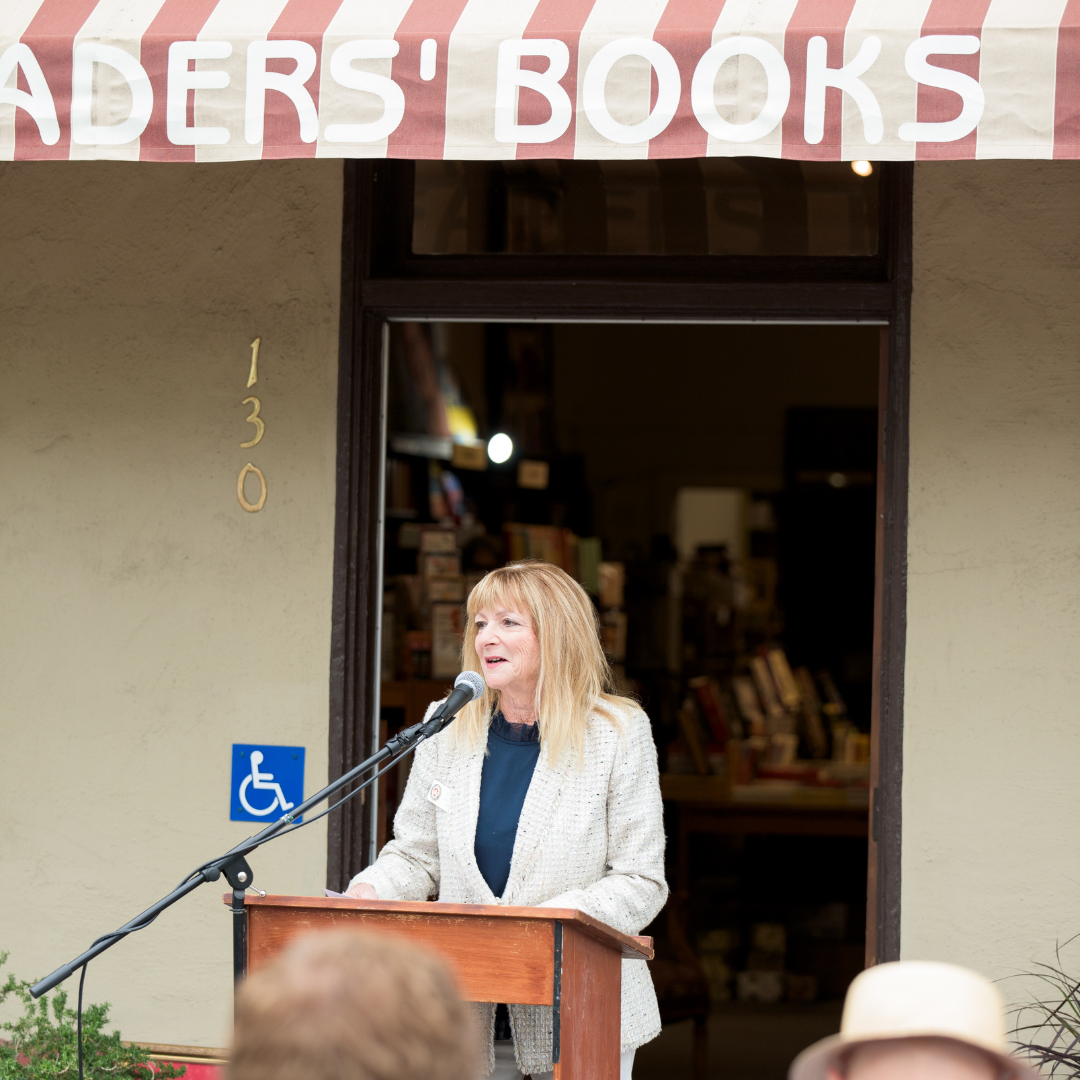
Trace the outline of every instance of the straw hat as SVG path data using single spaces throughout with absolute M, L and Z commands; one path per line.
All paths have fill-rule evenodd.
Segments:
M 1038 1072 L 1028 1063 L 1010 1054 L 1006 1043 L 1003 1000 L 996 986 L 981 975 L 956 965 L 926 961 L 903 961 L 882 964 L 865 970 L 851 983 L 846 996 L 840 1032 L 809 1047 L 794 1060 L 789 1071 L 789 1080 L 824 1080 L 830 1066 L 842 1070 L 842 1057 L 854 1047 L 875 1041 L 921 1037 L 944 1038 L 981 1050 L 1000 1065 L 1002 1076 L 1023 1080 L 1041 1080 Z

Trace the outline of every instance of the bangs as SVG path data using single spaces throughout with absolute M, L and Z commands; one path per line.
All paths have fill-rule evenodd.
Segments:
M 474 586 L 467 599 L 466 608 L 470 629 L 477 612 L 484 608 L 492 608 L 513 609 L 524 612 L 534 618 L 534 613 L 524 601 L 521 590 L 515 587 L 516 583 L 507 579 L 509 575 L 497 572 L 489 572 Z

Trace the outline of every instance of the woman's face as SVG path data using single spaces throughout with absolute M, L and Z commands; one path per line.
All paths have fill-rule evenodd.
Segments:
M 475 614 L 476 635 L 474 646 L 487 685 L 492 689 L 512 694 L 532 694 L 539 676 L 540 660 L 540 648 L 529 615 L 513 608 L 483 608 Z

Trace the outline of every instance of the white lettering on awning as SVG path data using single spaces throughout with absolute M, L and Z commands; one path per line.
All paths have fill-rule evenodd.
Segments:
M 691 88 L 691 101 L 695 116 L 703 129 L 715 138 L 732 142 L 751 142 L 769 135 L 782 120 L 790 99 L 790 75 L 783 57 L 773 45 L 760 38 L 734 36 L 716 43 L 703 55 L 695 70 Z M 754 120 L 739 124 L 730 122 L 719 115 L 715 100 L 715 81 L 723 64 L 737 55 L 748 55 L 759 61 L 765 72 L 767 83 L 766 101 Z
M 317 62 L 316 50 L 306 42 L 298 40 L 255 40 L 248 45 L 245 109 L 245 139 L 250 145 L 259 144 L 263 139 L 266 90 L 278 91 L 288 97 L 295 107 L 299 118 L 301 140 L 306 143 L 314 142 L 318 136 L 318 118 L 314 101 L 304 85 L 314 72 Z M 267 71 L 265 62 L 270 59 L 293 59 L 297 65 L 293 72 L 286 74 Z
M 985 94 L 978 81 L 967 75 L 950 69 L 933 66 L 928 61 L 929 55 L 972 55 L 980 50 L 980 39 L 972 35 L 927 35 L 912 43 L 905 53 L 905 71 L 917 83 L 952 91 L 962 97 L 961 113 L 954 120 L 933 122 L 911 122 L 900 125 L 898 133 L 901 140 L 913 142 L 951 142 L 962 138 L 974 130 L 981 119 L 985 104 Z
M 332 79 L 342 87 L 371 93 L 382 99 L 384 110 L 380 119 L 367 123 L 348 124 L 342 123 L 327 125 L 324 134 L 330 143 L 371 143 L 381 141 L 397 129 L 405 113 L 405 97 L 398 84 L 386 76 L 358 70 L 352 67 L 352 61 L 360 59 L 391 59 L 399 53 L 399 43 L 390 40 L 357 40 L 348 42 L 338 47 L 331 57 L 330 70 Z
M 30 47 L 24 43 L 17 43 L 10 46 L 0 57 L 0 104 L 8 104 L 24 110 L 36 121 L 43 144 L 51 146 L 59 141 L 59 127 L 53 97 L 41 68 Z M 29 88 L 29 92 L 6 86 L 17 68 L 21 68 Z
M 596 52 L 586 71 L 583 88 L 583 106 L 590 123 L 601 136 L 619 144 L 638 144 L 656 137 L 667 127 L 676 113 L 681 95 L 681 79 L 677 63 L 665 47 L 658 42 L 645 38 L 626 38 L 610 42 Z M 649 62 L 656 74 L 658 90 L 655 104 L 647 119 L 630 126 L 616 121 L 609 110 L 606 98 L 606 86 L 609 73 L 617 61 L 629 56 L 642 56 Z
M 189 60 L 204 60 L 225 59 L 232 55 L 233 45 L 226 41 L 177 41 L 170 45 L 168 56 L 166 114 L 166 127 L 168 140 L 175 145 L 223 145 L 229 142 L 229 130 L 224 127 L 202 126 L 187 127 L 188 92 L 199 89 L 223 89 L 229 86 L 230 78 L 228 72 L 210 69 L 189 70 Z
M 865 139 L 870 144 L 880 143 L 884 132 L 881 108 L 875 96 L 861 79 L 881 53 L 881 39 L 875 36 L 867 36 L 855 58 L 841 68 L 835 69 L 827 67 L 827 39 L 821 36 L 810 37 L 807 47 L 804 117 L 804 138 L 808 144 L 819 144 L 823 138 L 827 87 L 835 87 L 846 93 L 854 100 L 862 115 Z
M 512 39 L 502 41 L 499 47 L 494 116 L 494 136 L 499 143 L 523 143 L 540 144 L 554 141 L 563 135 L 571 123 L 573 110 L 569 95 L 559 83 L 569 68 L 569 48 L 561 39 Z M 518 90 L 522 86 L 544 95 L 551 107 L 551 117 L 542 123 L 523 125 L 518 123 Z M 548 58 L 549 67 L 543 73 L 519 68 L 522 56 L 539 56 Z
M 72 70 L 71 129 L 72 142 L 79 145 L 115 146 L 127 144 L 139 138 L 149 122 L 153 108 L 153 90 L 147 74 L 137 59 L 124 50 L 113 46 L 91 42 L 82 42 L 74 47 Z M 94 91 L 94 69 L 95 63 L 111 67 L 127 82 L 132 98 L 130 113 L 126 119 L 116 124 L 100 125 L 93 123 Z

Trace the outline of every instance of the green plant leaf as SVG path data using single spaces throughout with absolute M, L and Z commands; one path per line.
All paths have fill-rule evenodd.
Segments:
M 68 1006 L 68 993 L 62 989 L 35 1001 L 29 991 L 33 983 L 20 980 L 10 971 L 0 988 L 0 1004 L 13 995 L 23 1002 L 23 1015 L 17 1020 L 0 1023 L 0 1080 L 77 1080 L 77 1012 Z M 186 1067 L 151 1062 L 139 1048 L 124 1045 L 119 1030 L 107 1031 L 109 1003 L 85 1005 L 83 1014 L 84 1077 L 88 1080 L 175 1080 L 185 1075 Z M 0 952 L 0 969 L 6 963 L 9 953 Z

